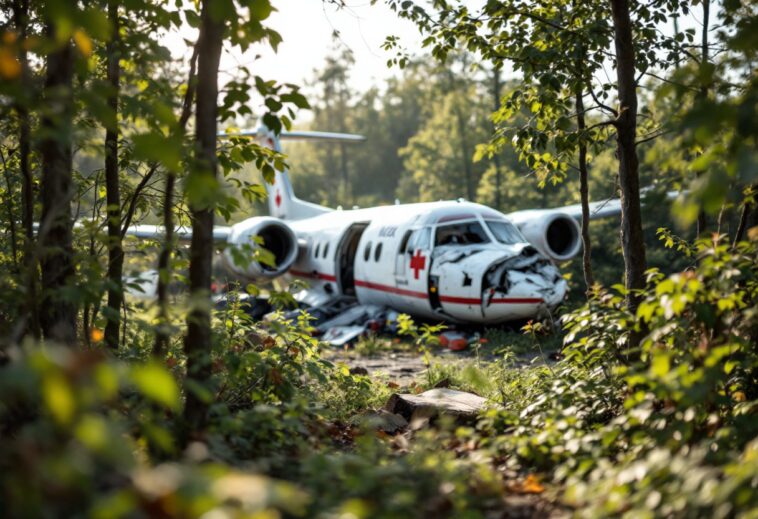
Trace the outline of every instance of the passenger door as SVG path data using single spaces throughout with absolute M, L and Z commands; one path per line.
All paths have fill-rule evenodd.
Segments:
M 407 242 L 404 236 L 396 255 L 395 274 L 396 290 L 395 297 L 398 307 L 410 312 L 418 312 L 429 315 L 431 308 L 428 298 L 428 280 L 431 263 L 431 231 L 429 227 L 412 230 Z

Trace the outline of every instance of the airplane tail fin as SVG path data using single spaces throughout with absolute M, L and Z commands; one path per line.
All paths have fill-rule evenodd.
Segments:
M 268 196 L 269 215 L 286 220 L 297 220 L 307 218 L 332 211 L 330 208 L 302 200 L 295 196 L 287 171 L 276 171 L 274 182 L 272 184 L 264 183 Z M 348 142 L 355 143 L 365 141 L 365 137 L 359 135 L 325 132 L 305 131 L 281 132 L 278 136 L 263 125 L 256 130 L 249 130 L 218 134 L 221 138 L 240 137 L 248 137 L 256 139 L 261 145 L 281 152 L 281 140 L 294 140 L 332 142 Z

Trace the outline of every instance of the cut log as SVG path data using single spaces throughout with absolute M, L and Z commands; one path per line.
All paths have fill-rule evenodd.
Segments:
M 391 413 L 397 414 L 409 421 L 413 427 L 414 422 L 426 421 L 439 415 L 451 415 L 463 421 L 468 421 L 476 417 L 486 406 L 486 399 L 474 394 L 445 388 L 436 388 L 417 395 L 409 394 L 393 394 L 385 405 L 384 409 Z

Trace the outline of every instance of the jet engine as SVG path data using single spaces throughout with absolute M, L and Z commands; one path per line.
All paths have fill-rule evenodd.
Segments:
M 227 246 L 223 253 L 223 259 L 227 268 L 236 274 L 252 279 L 275 278 L 285 273 L 296 260 L 298 253 L 298 242 L 294 233 L 286 223 L 279 219 L 271 217 L 253 217 L 232 226 L 227 241 Z M 254 259 L 255 250 L 263 248 L 273 256 L 273 265 Z M 256 242 L 255 236 L 260 237 L 260 242 Z
M 558 212 L 546 211 L 541 214 L 537 214 L 530 218 L 521 221 L 515 224 L 527 240 L 544 255 L 556 262 L 565 261 L 575 256 L 581 248 L 580 228 L 576 220 L 565 214 Z

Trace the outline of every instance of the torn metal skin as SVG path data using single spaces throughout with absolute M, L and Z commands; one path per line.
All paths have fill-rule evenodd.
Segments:
M 454 320 L 465 321 L 470 318 L 473 311 L 480 313 L 485 322 L 492 324 L 504 321 L 504 311 L 507 306 L 507 319 L 529 318 L 535 316 L 535 305 L 550 311 L 562 301 L 568 288 L 557 267 L 528 244 L 505 246 L 498 244 L 485 244 L 460 247 L 437 247 L 433 254 L 431 274 L 440 280 L 439 292 L 444 295 L 439 298 L 439 312 Z M 468 272 L 485 272 L 481 278 L 471 277 Z

